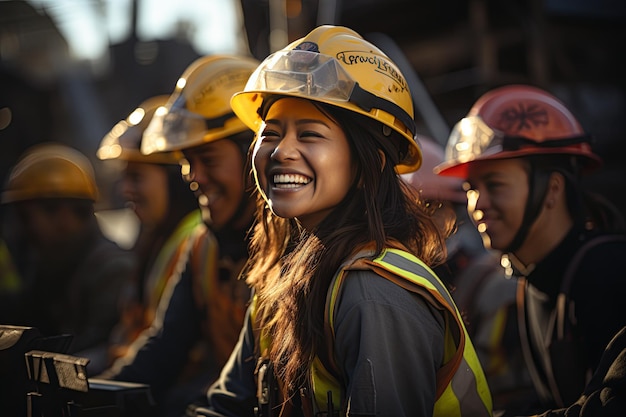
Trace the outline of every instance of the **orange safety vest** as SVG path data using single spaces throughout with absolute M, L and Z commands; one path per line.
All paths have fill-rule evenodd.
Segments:
M 244 280 L 238 278 L 247 258 L 234 261 L 220 252 L 217 240 L 209 228 L 197 232 L 192 241 L 189 262 L 192 269 L 195 304 L 205 312 L 203 327 L 205 338 L 211 341 L 212 349 L 211 353 L 216 363 L 221 365 L 225 364 L 237 342 L 250 298 L 251 290 Z

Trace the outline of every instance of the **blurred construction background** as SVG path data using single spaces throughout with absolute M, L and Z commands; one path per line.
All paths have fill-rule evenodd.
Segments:
M 94 156 L 99 142 L 115 123 L 130 113 L 141 101 L 153 95 L 170 93 L 183 70 L 198 56 L 215 53 L 250 54 L 261 59 L 320 24 L 337 24 L 351 27 L 376 44 L 401 65 L 413 91 L 420 132 L 444 144 L 451 126 L 463 116 L 477 97 L 490 88 L 507 83 L 527 83 L 546 88 L 567 103 L 595 138 L 595 149 L 606 161 L 604 169 L 587 180 L 626 213 L 626 169 L 624 165 L 626 109 L 626 72 L 622 64 L 626 46 L 626 1 L 620 0 L 298 0 L 35 0 L 31 1 L 0 1 L 0 174 L 3 178 L 24 148 L 42 141 L 63 141 L 81 150 L 93 160 L 105 193 L 100 208 L 115 205 L 114 197 L 107 195 L 108 172 Z

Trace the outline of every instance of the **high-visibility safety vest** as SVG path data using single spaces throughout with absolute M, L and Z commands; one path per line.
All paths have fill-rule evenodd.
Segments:
M 311 387 L 313 391 L 313 415 L 328 412 L 327 407 L 331 398 L 334 405 L 340 405 L 344 403 L 345 396 L 344 387 L 335 375 L 339 375 L 334 359 L 334 316 L 340 297 L 343 283 L 348 271 L 369 269 L 409 291 L 419 295 L 443 313 L 445 326 L 444 356 L 442 367 L 438 370 L 436 378 L 437 382 L 436 397 L 433 413 L 435 417 L 492 416 L 492 400 L 484 373 L 462 320 L 461 316 L 445 286 L 430 268 L 415 256 L 403 250 L 386 248 L 375 259 L 362 252 L 346 262 L 331 282 L 327 296 L 325 311 L 325 327 L 328 343 L 328 357 L 331 363 L 325 364 L 316 355 L 311 367 Z M 262 334 L 260 342 L 261 352 L 264 352 L 271 342 L 268 335 Z
M 211 354 L 217 364 L 223 365 L 229 357 L 237 342 L 250 297 L 250 289 L 244 280 L 238 279 L 246 260 L 245 258 L 233 260 L 224 248 L 220 248 L 217 239 L 209 229 L 197 231 L 191 242 L 191 246 L 189 263 L 192 271 L 194 300 L 197 308 L 205 313 L 202 328 L 206 340 L 210 340 L 212 345 Z
M 199 230 L 205 228 L 200 210 L 198 209 L 186 215 L 179 223 L 160 249 L 154 263 L 151 267 L 146 276 L 144 286 L 144 293 L 147 294 L 147 308 L 150 314 L 146 319 L 146 327 L 150 324 L 154 318 L 154 314 L 157 309 L 162 296 L 170 279 L 182 273 L 181 267 L 187 259 L 193 242 Z

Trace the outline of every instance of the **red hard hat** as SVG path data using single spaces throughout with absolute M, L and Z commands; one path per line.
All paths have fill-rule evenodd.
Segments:
M 486 93 L 477 100 L 467 115 L 454 127 L 449 138 L 445 154 L 445 161 L 435 168 L 435 172 L 440 175 L 467 178 L 467 164 L 473 161 L 489 159 L 503 159 L 538 154 L 562 154 L 579 156 L 586 168 L 595 168 L 601 164 L 601 158 L 591 151 L 590 139 L 574 116 L 560 100 L 542 89 L 525 85 L 511 85 L 494 89 Z

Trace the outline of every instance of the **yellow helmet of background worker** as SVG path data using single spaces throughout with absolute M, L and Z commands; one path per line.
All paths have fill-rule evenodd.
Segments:
M 7 183 L 2 193 L 1 204 L 37 199 L 66 198 L 84 199 L 94 201 L 99 197 L 93 168 L 88 158 L 76 149 L 62 144 L 46 143 L 33 146 L 24 153 L 11 171 Z
M 155 113 L 158 108 L 165 105 L 169 97 L 168 95 L 160 95 L 148 99 L 141 103 L 134 111 L 129 114 L 127 118 L 117 123 L 104 137 L 101 142 L 96 154 L 99 159 L 104 160 L 118 159 L 125 161 L 177 165 L 182 157 L 181 152 L 162 152 L 149 155 L 145 155 L 141 153 L 141 148 L 142 136 L 144 132 Z
M 396 131 L 409 142 L 396 168 L 399 173 L 409 172 L 418 169 L 421 163 L 421 152 L 414 138 L 416 132 L 412 97 L 405 77 L 388 56 L 353 30 L 339 26 L 324 25 L 316 28 L 307 35 L 266 58 L 250 78 L 244 90 L 233 97 L 230 105 L 244 123 L 256 132 L 261 124 L 260 109 L 267 95 L 276 95 L 306 98 L 346 109 L 369 117 Z
M 184 72 L 177 82 L 176 87 L 165 106 L 158 109 L 143 136 L 141 151 L 145 154 L 159 152 L 185 149 L 228 137 L 249 130 L 233 112 L 230 106 L 230 99 L 235 92 L 241 91 L 259 62 L 253 58 L 223 55 L 201 57 L 193 62 Z

